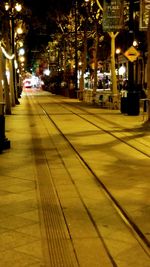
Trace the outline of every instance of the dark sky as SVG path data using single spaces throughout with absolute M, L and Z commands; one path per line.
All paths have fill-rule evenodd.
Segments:
M 25 5 L 30 8 L 32 9 L 33 14 L 38 14 L 40 16 L 44 16 L 44 14 L 48 11 L 52 12 L 56 10 L 58 11 L 59 10 L 63 12 L 64 11 L 68 10 L 72 4 L 73 4 L 74 0 L 44 0 L 40 1 L 34 0 L 24 0 Z

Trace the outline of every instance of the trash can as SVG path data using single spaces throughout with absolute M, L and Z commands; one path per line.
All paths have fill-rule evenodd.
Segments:
M 121 97 L 121 104 L 120 102 L 121 108 L 120 106 L 121 113 L 127 113 L 127 97 Z
M 128 115 L 135 116 L 139 115 L 140 111 L 139 95 L 139 92 L 137 91 L 129 91 L 127 95 L 127 113 Z

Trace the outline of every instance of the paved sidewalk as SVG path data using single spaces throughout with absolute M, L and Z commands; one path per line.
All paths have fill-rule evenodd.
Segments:
M 32 147 L 32 138 L 30 130 L 30 122 L 29 118 L 30 114 L 26 107 L 24 100 L 20 100 L 21 104 L 12 108 L 12 115 L 5 116 L 5 131 L 6 137 L 10 140 L 11 146 L 9 150 L 4 150 L 0 156 L 0 267 L 20 267 L 29 266 L 44 267 L 45 263 L 42 244 L 41 233 L 41 223 L 39 217 L 39 198 L 37 192 L 37 184 L 35 172 L 34 155 Z
M 42 215 L 41 212 L 41 196 L 44 198 L 44 194 L 40 195 L 39 190 L 39 186 L 37 180 L 37 176 L 46 179 L 41 179 L 41 184 L 45 182 L 45 186 L 50 186 L 49 181 L 50 174 L 47 165 L 46 158 L 44 161 L 44 148 L 46 152 L 46 143 L 40 144 L 40 138 L 47 137 L 45 130 L 41 126 L 39 140 L 37 134 L 36 127 L 41 121 L 32 118 L 36 111 L 24 96 L 20 100 L 20 105 L 15 106 L 12 110 L 12 115 L 6 116 L 5 129 L 6 127 L 6 137 L 11 141 L 11 148 L 3 151 L 0 157 L 0 246 L 0 266 L 5 267 L 31 267 L 62 266 L 67 267 L 78 266 L 69 242 L 65 247 L 66 251 L 70 251 L 70 255 L 72 255 L 72 259 L 67 259 L 67 265 L 58 265 L 57 259 L 53 265 L 50 265 L 48 256 L 46 258 L 47 250 L 47 245 L 46 240 L 49 233 L 45 232 L 43 219 L 41 222 Z M 144 124 L 146 116 L 142 114 L 138 116 L 129 116 L 122 114 L 118 111 L 114 110 L 97 109 L 106 120 L 106 115 L 108 120 L 113 122 L 111 129 L 114 131 L 113 121 L 125 130 L 120 134 L 116 125 L 115 132 L 119 136 L 128 134 L 127 142 L 135 145 L 149 156 L 150 154 L 150 125 Z M 84 107 L 85 106 L 91 109 L 91 105 L 86 104 L 81 102 L 76 99 L 68 99 L 62 97 L 64 101 L 77 104 Z M 53 201 L 53 206 L 57 206 L 55 199 L 54 192 L 51 192 L 51 201 Z M 54 144 L 49 140 L 50 151 L 54 154 Z M 51 95 L 47 92 L 43 92 L 37 91 L 36 95 Z M 60 220 L 59 209 L 55 215 L 59 219 L 60 226 L 64 223 Z M 49 192 L 47 192 L 44 200 L 46 205 L 48 202 Z M 146 216 L 148 221 L 150 216 L 148 207 Z M 66 234 L 62 231 L 60 233 L 62 240 Z M 45 213 L 48 219 L 50 215 L 46 209 Z M 111 266 L 107 261 L 103 267 Z M 61 252 L 63 255 L 65 261 L 67 256 Z M 58 158 L 55 164 L 60 164 Z M 96 114 L 96 108 L 92 110 Z M 85 262 L 81 266 L 86 267 Z M 45 240 L 42 239 L 44 235 Z

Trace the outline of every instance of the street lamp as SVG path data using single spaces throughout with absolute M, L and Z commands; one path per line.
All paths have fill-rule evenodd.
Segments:
M 10 0 L 10 1 L 5 3 L 5 7 L 6 13 L 7 11 L 9 15 L 10 29 L 10 39 L 11 51 L 12 55 L 15 55 L 15 26 L 14 21 L 15 23 L 15 17 L 17 13 L 21 11 L 22 7 L 20 3 L 13 1 L 15 0 Z M 17 95 L 16 75 L 15 68 L 15 60 L 13 57 L 12 62 L 12 74 L 13 86 L 14 98 L 16 99 L 12 100 L 12 102 L 14 101 L 13 105 L 18 104 L 19 104 L 18 98 Z
M 136 47 L 138 46 L 138 41 L 137 40 L 133 40 L 133 46 Z
M 22 47 L 21 47 L 18 52 L 19 57 L 20 56 L 23 56 L 25 53 L 25 49 Z

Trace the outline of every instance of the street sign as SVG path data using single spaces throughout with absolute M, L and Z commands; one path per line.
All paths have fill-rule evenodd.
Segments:
M 140 56 L 140 52 L 135 49 L 136 48 L 132 46 L 127 50 L 126 50 L 124 54 L 127 59 L 132 62 L 133 62 Z
M 114 32 L 118 31 L 122 29 L 124 25 L 123 21 L 124 3 L 123 5 L 124 1 L 122 0 L 104 0 L 103 9 L 103 16 L 102 23 L 103 31 L 108 32 Z
M 146 31 L 148 27 L 150 12 L 150 0 L 140 0 L 140 24 L 139 26 L 140 30 L 144 30 Z

